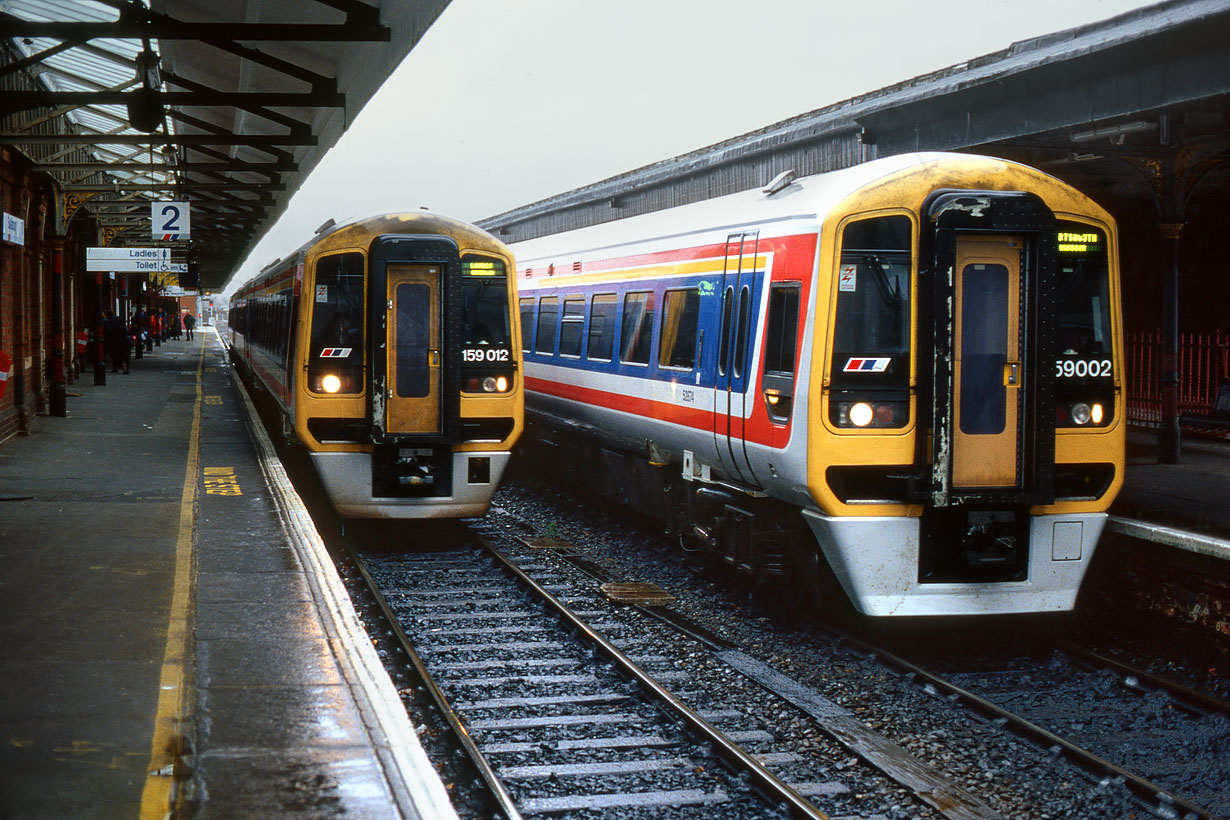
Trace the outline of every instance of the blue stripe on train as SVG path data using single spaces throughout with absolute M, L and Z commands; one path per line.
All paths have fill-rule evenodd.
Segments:
M 524 297 L 534 296 L 534 312 L 522 315 L 523 329 L 528 321 L 534 332 L 530 350 L 523 353 L 526 365 L 538 363 L 567 367 L 594 373 L 605 373 L 713 388 L 718 385 L 717 369 L 724 288 L 721 275 L 705 274 L 643 280 L 612 285 L 604 283 L 570 286 L 565 283 L 520 294 Z M 658 362 L 662 328 L 661 318 L 666 291 L 699 288 L 700 306 L 697 343 L 700 361 L 690 370 L 660 366 Z M 654 293 L 655 310 L 652 347 L 648 365 L 631 364 L 618 361 L 621 348 L 623 306 L 626 294 L 650 291 Z M 616 319 L 611 361 L 588 359 L 592 296 L 615 294 L 619 308 Z M 583 296 L 586 304 L 585 319 L 582 329 L 582 354 L 579 358 L 559 355 L 560 329 L 565 299 Z M 750 323 L 741 378 L 730 386 L 742 392 L 760 328 L 759 320 L 764 270 L 740 278 L 750 289 Z M 558 297 L 555 337 L 551 355 L 536 352 L 538 307 L 543 296 Z M 732 310 L 738 310 L 738 292 Z M 733 284 L 734 276 L 730 275 L 728 285 Z

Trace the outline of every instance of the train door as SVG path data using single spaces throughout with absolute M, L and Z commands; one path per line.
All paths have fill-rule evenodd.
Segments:
M 954 489 L 1016 487 L 1020 484 L 1021 456 L 1019 452 L 1021 401 L 1024 373 L 1020 351 L 1020 310 L 1022 237 L 1009 235 L 958 235 L 956 239 L 953 396 L 952 482 Z
M 714 400 L 714 437 L 723 472 L 734 478 L 751 483 L 756 482 L 745 448 L 746 413 L 750 408 L 747 388 L 750 378 L 754 285 L 758 240 L 758 232 L 732 234 L 728 237 L 721 286 L 721 307 L 718 348 L 717 375 Z
M 440 324 L 441 266 L 435 265 L 390 263 L 387 268 L 387 324 L 389 341 L 386 354 L 387 401 L 385 413 L 385 432 L 392 434 L 414 433 L 437 434 L 441 432 L 441 328 Z

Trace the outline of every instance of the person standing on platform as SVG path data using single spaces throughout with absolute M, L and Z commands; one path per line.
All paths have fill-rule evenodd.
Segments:
M 118 372 L 122 369 L 123 373 L 129 373 L 129 367 L 131 342 L 127 329 L 119 318 L 113 312 L 108 310 L 104 316 L 104 339 L 105 347 L 112 361 L 112 373 Z
M 183 322 L 187 340 L 193 340 L 193 333 L 196 321 L 194 315 L 190 313 L 186 313 L 184 316 Z

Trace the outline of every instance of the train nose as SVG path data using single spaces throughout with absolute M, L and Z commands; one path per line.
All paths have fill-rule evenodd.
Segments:
M 1017 564 L 1026 542 L 1017 535 L 1016 516 L 1010 512 L 971 512 L 965 529 L 961 537 L 961 548 L 966 564 L 972 568 L 1007 566 Z

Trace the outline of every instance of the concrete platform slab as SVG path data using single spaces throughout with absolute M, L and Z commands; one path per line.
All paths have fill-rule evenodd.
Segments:
M 131 374 L 109 374 L 107 386 L 72 385 L 68 418 L 40 418 L 32 435 L 0 442 L 0 499 L 0 532 L 0 770 L 0 818 L 161 818 L 172 805 L 194 818 L 430 818 L 456 816 L 329 564 L 282 474 L 265 462 L 245 427 L 244 397 L 234 389 L 222 345 L 209 328 L 192 342 L 169 341 L 133 364 Z

